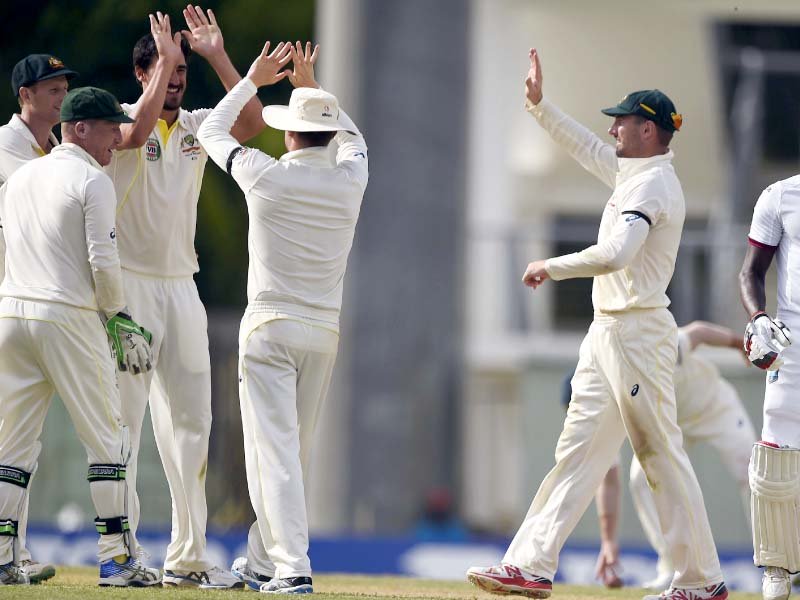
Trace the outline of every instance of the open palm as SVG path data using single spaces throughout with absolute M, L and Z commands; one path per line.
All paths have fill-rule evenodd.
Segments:
M 220 52 L 224 51 L 224 40 L 213 11 L 209 9 L 206 15 L 199 6 L 187 5 L 183 12 L 189 31 L 182 31 L 190 43 L 192 50 L 205 58 Z

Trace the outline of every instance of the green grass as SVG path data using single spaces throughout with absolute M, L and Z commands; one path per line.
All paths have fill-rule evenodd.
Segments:
M 199 598 L 210 600 L 241 599 L 241 593 L 250 595 L 251 591 L 205 591 L 184 588 L 158 587 L 141 589 L 99 588 L 96 584 L 97 572 L 95 568 L 73 567 L 60 567 L 55 578 L 38 586 L 18 586 L 0 587 L 0 598 L 29 599 L 78 599 L 82 600 L 109 599 L 146 599 L 157 598 L 161 600 L 176 598 L 183 600 Z M 448 582 L 395 577 L 354 576 L 348 575 L 314 575 L 315 600 L 363 600 L 367 598 L 406 599 L 440 599 L 485 600 L 501 598 L 483 592 L 465 582 Z M 642 598 L 644 591 L 633 587 L 610 591 L 600 586 L 570 586 L 555 584 L 553 600 L 585 600 L 596 598 L 631 600 Z M 734 593 L 729 597 L 733 600 L 760 600 L 760 594 Z

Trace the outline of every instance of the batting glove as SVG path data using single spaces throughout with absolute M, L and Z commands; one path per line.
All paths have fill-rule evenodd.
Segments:
M 751 362 L 759 368 L 769 371 L 776 371 L 785 363 L 780 356 L 781 352 L 791 345 L 791 337 L 790 330 L 779 320 L 773 320 L 764 311 L 755 314 L 746 327 L 744 337 L 744 350 Z
M 120 371 L 131 371 L 133 375 L 152 370 L 152 352 L 150 346 L 152 334 L 140 326 L 127 314 L 120 312 L 106 321 L 106 329 L 111 341 Z

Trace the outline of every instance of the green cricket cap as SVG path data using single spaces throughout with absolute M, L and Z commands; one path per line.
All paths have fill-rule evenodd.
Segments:
M 19 89 L 22 87 L 27 87 L 44 80 L 60 76 L 65 76 L 68 80 L 74 78 L 78 73 L 66 67 L 63 62 L 58 58 L 49 54 L 31 54 L 19 61 L 13 68 L 11 82 L 12 90 L 15 96 L 19 96 Z
M 638 115 L 652 121 L 664 129 L 671 132 L 678 131 L 682 124 L 682 115 L 678 114 L 674 104 L 669 97 L 658 89 L 631 92 L 627 95 L 614 107 L 604 109 L 600 112 L 610 116 Z
M 126 115 L 116 98 L 110 92 L 94 87 L 82 87 L 70 91 L 63 100 L 60 114 L 61 122 L 67 122 L 92 119 L 98 119 L 121 123 L 131 123 L 135 121 Z

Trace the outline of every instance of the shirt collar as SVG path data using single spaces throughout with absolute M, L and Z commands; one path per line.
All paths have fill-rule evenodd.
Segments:
M 645 158 L 619 158 L 618 161 L 619 170 L 617 176 L 618 183 L 654 167 L 669 165 L 674 157 L 674 152 L 670 149 L 667 153 Z
M 20 115 L 15 113 L 12 116 L 7 125 L 16 131 L 32 144 L 35 149 L 44 155 L 44 151 L 39 145 L 33 134 L 28 127 L 26 123 L 22 120 Z M 49 133 L 49 140 L 53 147 L 57 146 L 59 143 L 52 130 Z
M 190 113 L 181 107 L 178 112 L 178 116 L 176 121 L 181 128 L 188 129 L 187 119 Z M 138 106 L 141 101 L 141 96 L 134 104 L 130 106 L 128 113 L 132 113 Z
M 52 150 L 50 154 L 69 154 L 85 161 L 98 169 L 102 169 L 101 165 L 87 152 L 81 147 L 73 143 L 66 142 L 61 144 Z
M 280 161 L 298 161 L 313 166 L 324 166 L 328 167 L 332 166 L 327 146 L 315 146 L 289 152 L 281 156 Z

